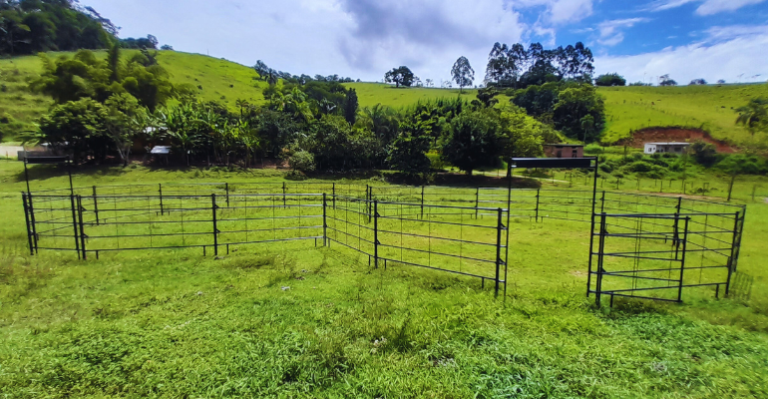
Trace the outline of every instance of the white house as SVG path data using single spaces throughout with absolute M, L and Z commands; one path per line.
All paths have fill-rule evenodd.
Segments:
M 690 143 L 682 142 L 671 142 L 665 143 L 660 142 L 656 143 L 645 143 L 644 146 L 645 147 L 644 152 L 645 154 L 666 153 L 679 154 L 683 154 L 690 145 Z

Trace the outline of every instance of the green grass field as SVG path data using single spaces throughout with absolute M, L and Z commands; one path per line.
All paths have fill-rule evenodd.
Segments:
M 465 100 L 470 101 L 476 98 L 477 90 L 473 89 L 466 89 L 462 91 L 458 89 L 420 88 L 396 88 L 390 85 L 381 83 L 348 83 L 344 85 L 353 88 L 357 91 L 359 103 L 361 107 L 369 107 L 379 104 L 394 107 L 401 107 L 413 105 L 421 101 L 435 100 L 441 98 L 453 98 L 460 97 Z
M 603 87 L 598 90 L 605 98 L 608 122 L 602 138 L 603 142 L 609 144 L 630 136 L 631 131 L 648 127 L 671 126 L 679 126 L 705 129 L 718 139 L 736 142 L 748 137 L 749 133 L 742 127 L 734 125 L 737 116 L 734 109 L 747 104 L 751 98 L 768 97 L 768 84 L 753 84 L 751 85 L 725 85 L 665 87 Z
M 768 205 L 758 201 L 749 205 L 740 269 L 755 277 L 752 301 L 716 300 L 707 292 L 692 295 L 683 306 L 618 300 L 615 309 L 595 309 L 584 296 L 588 231 L 583 224 L 516 220 L 511 224 L 510 283 L 506 298 L 495 299 L 488 283 L 483 290 L 477 280 L 399 266 L 376 270 L 368 268 L 367 258 L 334 246 L 330 249 L 299 243 L 246 247 L 218 260 L 194 250 L 125 253 L 102 256 L 101 260 L 77 261 L 72 254 L 43 252 L 37 257 L 28 257 L 20 193 L 24 189 L 23 169 L 18 162 L 0 162 L 0 211 L 6 217 L 0 227 L 0 391 L 7 397 L 242 397 L 499 398 L 642 397 L 655 398 L 766 397 L 768 370 L 768 282 L 762 241 L 768 232 Z M 282 172 L 220 169 L 158 170 L 133 166 L 82 170 L 75 174 L 75 185 L 228 181 L 277 183 L 285 180 Z M 33 168 L 33 190 L 67 187 L 64 173 L 49 167 Z M 746 196 L 755 180 L 737 185 L 738 192 Z M 553 184 L 568 184 L 566 176 L 557 175 Z M 383 184 L 377 179 L 358 183 Z
M 172 82 L 180 84 L 190 84 L 198 88 L 200 98 L 207 101 L 218 101 L 236 111 L 235 102 L 240 99 L 247 100 L 254 104 L 260 104 L 263 100 L 262 90 L 268 83 L 253 79 L 259 76 L 253 69 L 236 63 L 203 55 L 169 51 L 159 51 L 158 62 L 170 73 Z M 34 55 L 0 60 L 0 82 L 5 88 L 0 93 L 0 116 L 8 116 L 15 132 L 34 129 L 34 123 L 46 113 L 52 102 L 48 97 L 32 93 L 28 89 L 28 80 L 38 77 L 42 67 L 39 58 Z M 133 51 L 123 51 L 123 59 L 130 57 Z M 16 137 L 9 135 L 3 141 L 15 141 Z M 107 56 L 105 51 L 100 51 L 96 54 L 102 58 Z M 55 57 L 60 53 L 51 53 L 50 57 Z M 64 53 L 70 57 L 72 53 Z

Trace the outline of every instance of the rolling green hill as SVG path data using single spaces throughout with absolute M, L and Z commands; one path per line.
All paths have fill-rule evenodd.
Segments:
M 605 97 L 608 123 L 603 135 L 603 143 L 611 143 L 630 136 L 630 131 L 647 127 L 670 126 L 680 126 L 702 128 L 718 139 L 736 142 L 746 137 L 749 133 L 741 127 L 735 125 L 736 115 L 734 109 L 744 105 L 752 98 L 761 97 L 768 97 L 768 84 L 693 86 L 667 87 L 610 87 L 600 88 L 599 92 Z
M 473 89 L 466 89 L 462 91 L 458 89 L 420 88 L 396 88 L 390 85 L 381 83 L 350 83 L 344 85 L 356 89 L 360 107 L 369 107 L 378 104 L 395 107 L 407 106 L 415 104 L 420 101 L 445 97 L 452 98 L 459 96 L 470 101 L 475 98 L 477 94 L 477 90 Z
M 256 104 L 263 101 L 262 89 L 266 86 L 266 82 L 253 80 L 259 76 L 253 69 L 233 62 L 201 55 L 169 51 L 159 51 L 158 62 L 170 73 L 173 83 L 188 83 L 198 87 L 200 97 L 205 100 L 215 100 L 225 104 L 234 109 L 236 100 L 245 99 Z M 10 59 L 0 60 L 0 117 L 7 119 L 11 126 L 9 130 L 17 132 L 34 128 L 33 124 L 44 114 L 52 103 L 48 97 L 29 92 L 27 81 L 38 76 L 42 68 L 40 60 L 34 55 Z M 123 58 L 131 57 L 132 51 L 124 51 Z M 14 141 L 14 134 L 4 138 L 5 141 Z M 105 57 L 107 52 L 101 51 L 96 54 L 101 57 Z M 56 57 L 59 53 L 51 53 L 50 57 Z M 60 53 L 68 55 L 72 53 Z
M 631 131 L 649 127 L 678 126 L 701 128 L 710 132 L 715 138 L 737 142 L 749 135 L 744 129 L 734 125 L 736 115 L 733 109 L 746 104 L 752 97 L 768 97 L 768 85 L 764 84 L 742 85 L 660 87 L 620 87 L 600 88 L 599 92 L 605 96 L 608 122 L 601 141 L 609 143 L 628 137 Z M 258 75 L 252 68 L 232 62 L 203 55 L 160 50 L 158 59 L 160 64 L 167 69 L 174 83 L 188 83 L 198 87 L 201 99 L 219 101 L 234 109 L 236 100 L 244 99 L 256 104 L 263 101 L 262 91 L 267 82 L 254 80 Z M 36 56 L 0 60 L 0 118 L 11 127 L 5 131 L 17 132 L 34 128 L 34 124 L 46 111 L 52 102 L 47 97 L 30 93 L 26 82 L 39 74 L 42 65 Z M 435 88 L 396 88 L 380 83 L 351 83 L 346 85 L 356 89 L 361 107 L 379 104 L 396 107 L 407 106 L 429 99 L 461 97 L 471 101 L 478 90 L 439 89 Z M 14 141 L 12 134 L 5 137 L 4 141 Z M 130 57 L 130 51 L 126 51 L 124 57 Z M 98 52 L 99 56 L 104 57 L 106 52 Z

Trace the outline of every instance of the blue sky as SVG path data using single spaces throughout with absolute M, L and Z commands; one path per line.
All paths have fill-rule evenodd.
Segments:
M 153 34 L 179 51 L 195 52 L 228 59 L 247 65 L 263 60 L 271 67 L 297 74 L 338 74 L 368 81 L 380 81 L 387 70 L 405 64 L 423 79 L 449 80 L 452 63 L 460 56 L 468 57 L 476 72 L 476 84 L 484 77 L 488 53 L 494 43 L 540 42 L 547 46 L 571 44 L 581 40 L 594 51 L 598 73 L 618 72 L 631 81 L 656 82 L 659 75 L 669 74 L 681 84 L 700 77 L 712 82 L 723 79 L 729 82 L 767 81 L 768 72 L 768 0 L 377 0 L 286 0 L 274 1 L 214 0 L 80 0 L 83 4 L 92 6 L 119 26 L 123 37 Z

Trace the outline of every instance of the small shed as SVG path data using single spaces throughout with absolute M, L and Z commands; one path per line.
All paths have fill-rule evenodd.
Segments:
M 545 155 L 550 158 L 583 158 L 584 154 L 584 146 L 579 144 L 544 144 L 543 147 Z
M 669 142 L 665 143 L 661 142 L 655 143 L 644 143 L 644 153 L 647 154 L 664 153 L 679 154 L 683 154 L 687 149 L 690 145 L 690 143 L 684 142 Z

